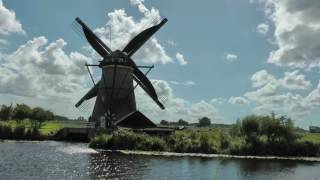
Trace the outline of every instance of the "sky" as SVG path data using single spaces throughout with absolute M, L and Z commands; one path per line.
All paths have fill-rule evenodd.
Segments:
M 74 104 L 93 86 L 84 63 L 97 63 L 101 58 L 90 47 L 84 38 L 74 27 L 74 19 L 79 16 L 112 50 L 121 49 L 137 34 L 163 17 L 170 20 L 132 57 L 138 65 L 155 65 L 154 69 L 148 74 L 159 96 L 165 99 L 164 104 L 167 109 L 161 110 L 139 87 L 135 91 L 138 109 L 156 122 L 163 120 L 176 121 L 181 118 L 190 122 L 197 122 L 200 117 L 207 116 L 215 123 L 233 123 L 238 119 L 250 114 L 269 114 L 273 112 L 279 115 L 285 115 L 293 119 L 296 125 L 307 129 L 309 125 L 320 125 L 320 83 L 319 79 L 320 57 L 320 1 L 316 0 L 303 1 L 299 0 L 220 0 L 214 1 L 208 0 L 198 1 L 166 0 L 159 1 L 153 0 L 57 0 L 53 1 L 31 0 L 27 1 L 11 0 L 0 0 L 0 104 L 25 103 L 33 107 L 40 106 L 47 108 L 59 114 L 74 118 L 80 116 L 89 116 L 95 99 L 88 101 L 81 110 L 75 108 Z M 91 70 L 96 80 L 100 79 L 101 71 L 93 67 Z

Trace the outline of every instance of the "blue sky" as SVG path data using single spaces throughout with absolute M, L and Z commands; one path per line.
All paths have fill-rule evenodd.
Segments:
M 280 2 L 269 0 L 252 1 L 244 0 L 194 1 L 123 0 L 119 1 L 85 0 L 51 1 L 33 0 L 27 1 L 3 0 L 2 11 L 12 18 L 7 18 L 11 25 L 15 23 L 22 25 L 6 29 L 7 24 L 0 24 L 0 39 L 6 42 L 0 44 L 0 64 L 2 76 L 0 74 L 0 99 L 5 103 L 25 102 L 34 106 L 41 105 L 69 116 L 76 116 L 72 103 L 79 99 L 91 86 L 89 77 L 85 72 L 81 75 L 61 67 L 75 66 L 85 61 L 97 62 L 98 56 L 93 54 L 88 45 L 71 27 L 75 17 L 79 16 L 93 29 L 101 28 L 100 37 L 107 39 L 108 31 L 107 22 L 112 24 L 116 30 L 124 21 L 113 25 L 110 21 L 110 16 L 122 18 L 131 16 L 135 31 L 142 30 L 141 20 L 149 21 L 151 15 L 168 17 L 169 21 L 154 37 L 157 41 L 146 44 L 144 48 L 150 48 L 153 52 L 142 51 L 135 59 L 138 64 L 155 64 L 156 68 L 149 75 L 160 94 L 168 96 L 167 109 L 164 113 L 155 107 L 149 108 L 150 101 L 145 97 L 140 98 L 141 110 L 158 121 L 162 118 L 172 120 L 182 118 L 195 122 L 202 112 L 218 123 L 232 123 L 237 119 L 249 114 L 267 114 L 272 111 L 292 117 L 300 127 L 308 127 L 311 121 L 316 125 L 320 125 L 319 118 L 320 95 L 319 78 L 320 54 L 319 43 L 305 43 L 311 40 L 319 40 L 318 36 L 308 37 L 308 34 L 316 35 L 320 33 L 320 21 L 316 19 L 317 1 L 303 4 L 296 0 L 287 0 Z M 119 28 L 121 32 L 112 32 L 114 46 L 123 46 L 128 40 L 115 34 L 132 32 L 128 29 Z M 21 51 L 28 60 L 22 60 L 13 55 L 26 46 L 27 42 L 33 40 L 30 46 L 36 47 L 35 52 Z M 5 74 L 26 71 L 14 79 L 8 85 Z M 61 68 L 65 78 L 60 74 L 54 73 L 55 79 L 48 76 L 53 72 L 50 68 Z M 21 80 L 26 84 L 26 90 L 12 90 Z M 47 56 L 47 49 L 51 42 L 57 52 Z M 59 87 L 71 83 L 76 83 L 69 87 L 74 89 L 63 92 Z M 177 60 L 177 53 L 183 56 L 184 64 Z M 23 69 L 17 66 L 20 61 L 25 61 Z M 99 70 L 94 69 L 95 78 L 99 78 Z M 37 69 L 26 69 L 29 65 L 37 66 Z M 52 67 L 39 65 L 53 62 Z M 115 12 L 122 8 L 126 15 Z M 47 83 L 51 82 L 62 81 L 60 85 Z M 79 56 L 72 56 L 70 52 L 78 52 Z M 36 78 L 29 73 L 38 72 Z M 145 8 L 149 12 L 142 12 L 141 7 Z M 160 13 L 151 12 L 152 7 Z M 156 54 L 161 48 L 165 52 Z M 139 97 L 144 95 L 140 92 L 136 92 Z M 39 84 L 41 88 L 33 88 Z M 69 111 L 62 106 L 68 106 Z M 163 118 L 158 116 L 164 114 Z

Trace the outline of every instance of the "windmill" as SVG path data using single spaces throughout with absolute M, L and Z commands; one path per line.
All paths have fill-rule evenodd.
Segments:
M 94 85 L 74 106 L 78 107 L 85 101 L 95 97 L 96 99 L 92 114 L 89 121 L 95 122 L 98 125 L 106 127 L 111 127 L 120 126 L 134 128 L 156 127 L 156 125 L 145 116 L 141 112 L 137 111 L 134 90 L 139 85 L 146 93 L 161 109 L 165 108 L 160 101 L 156 92 L 152 84 L 146 75 L 154 66 L 137 66 L 131 57 L 138 51 L 145 42 L 167 22 L 166 18 L 162 19 L 158 24 L 146 29 L 137 35 L 125 46 L 123 50 L 117 50 L 113 51 L 100 40 L 81 19 L 77 17 L 75 20 L 81 29 L 86 39 L 92 47 L 102 58 L 97 65 L 86 64 L 89 73 Z M 102 73 L 101 78 L 96 84 L 89 70 L 88 66 L 96 66 L 101 68 Z M 139 68 L 149 68 L 145 75 Z M 136 85 L 132 82 L 135 81 Z

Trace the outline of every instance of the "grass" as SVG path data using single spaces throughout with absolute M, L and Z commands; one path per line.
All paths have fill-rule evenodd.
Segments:
M 59 130 L 65 127 L 76 128 L 80 128 L 85 127 L 85 122 L 79 121 L 63 121 L 53 120 L 51 121 L 46 121 L 44 122 L 39 130 L 42 135 L 47 135 L 56 133 Z M 19 126 L 15 120 L 11 120 L 7 121 L 0 121 L 0 125 L 4 125 L 9 126 L 12 128 Z M 32 127 L 31 122 L 30 120 L 25 120 L 19 125 L 21 125 L 27 128 L 31 128 Z
M 304 133 L 300 135 L 302 136 L 301 137 L 300 141 L 306 141 L 318 144 L 320 144 L 320 133 Z
M 182 131 L 175 131 L 172 135 L 164 137 L 152 136 L 145 134 L 133 132 L 121 129 L 117 131 L 98 135 L 90 142 L 89 146 L 93 148 L 125 150 L 163 151 L 186 153 L 213 153 L 239 155 L 256 155 L 295 156 L 320 156 L 320 134 L 309 134 L 311 133 L 302 134 L 298 140 L 293 142 L 283 141 L 268 143 L 265 136 L 261 136 L 257 144 L 248 143 L 243 136 L 231 136 L 227 131 L 216 128 L 190 128 Z

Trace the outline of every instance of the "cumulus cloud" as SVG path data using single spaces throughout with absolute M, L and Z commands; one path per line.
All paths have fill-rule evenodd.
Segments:
M 285 72 L 284 77 L 279 79 L 276 79 L 273 75 L 269 74 L 266 70 L 260 70 L 252 75 L 251 79 L 253 87 L 259 87 L 267 85 L 271 85 L 278 88 L 279 87 L 291 90 L 305 90 L 310 88 L 311 86 L 311 82 L 305 79 L 305 75 L 301 74 L 300 75 L 298 70 L 297 70 L 290 72 Z
M 135 7 L 137 7 L 139 11 L 143 16 L 140 20 L 136 20 L 131 16 L 127 15 L 124 9 L 117 9 L 112 12 L 108 13 L 108 20 L 106 26 L 95 29 L 94 32 L 113 50 L 118 49 L 122 50 L 126 46 L 129 41 L 142 31 L 151 26 L 161 19 L 161 17 L 158 9 L 153 8 L 149 9 L 143 4 L 144 0 L 130 0 L 131 4 Z M 159 41 L 156 37 L 153 37 L 149 40 L 134 54 L 133 59 L 138 62 L 151 63 L 160 63 L 164 64 L 172 62 L 172 58 L 166 53 L 164 46 L 161 45 Z M 111 45 L 109 40 L 109 38 L 111 33 Z
M 285 77 L 281 80 L 281 84 L 285 87 L 289 89 L 295 90 L 296 89 L 309 89 L 311 86 L 311 82 L 306 80 L 304 75 L 303 74 L 299 74 L 299 71 L 295 70 L 297 71 L 289 72 L 285 72 Z
M 235 97 L 233 96 L 229 98 L 229 103 L 231 104 L 244 105 L 248 105 L 249 103 L 249 102 L 246 98 L 242 97 Z
M 177 82 L 179 81 L 169 81 L 169 83 L 175 85 L 190 86 L 194 86 L 196 83 L 193 81 Z
M 252 75 L 251 80 L 253 83 L 253 87 L 258 87 L 263 86 L 269 83 L 273 83 L 277 80 L 274 77 L 265 70 L 261 70 L 257 72 Z
M 320 11 L 320 1 L 314 0 L 305 1 L 297 0 L 259 0 L 259 2 L 263 3 L 265 8 L 265 12 L 268 19 L 274 23 L 275 29 L 274 36 L 277 49 L 271 51 L 267 62 L 281 66 L 285 66 L 297 68 L 309 68 L 320 67 L 320 17 L 319 19 Z
M 190 122 L 197 122 L 199 118 L 205 116 L 209 117 L 212 121 L 218 121 L 222 119 L 219 114 L 217 109 L 210 103 L 203 100 L 198 102 L 192 103 L 182 98 L 176 97 L 173 93 L 173 91 L 169 83 L 163 80 L 152 80 L 153 85 L 154 85 L 159 97 L 166 97 L 165 105 L 166 109 L 162 110 L 145 94 L 141 88 L 137 88 L 135 92 L 136 93 L 138 109 L 139 109 L 149 117 L 158 121 L 163 119 L 171 121 L 176 121 L 181 118 Z
M 11 94 L 19 96 L 33 97 L 41 99 L 62 100 L 70 100 L 74 98 L 74 94 L 84 90 L 83 84 L 88 78 L 84 78 L 87 74 L 84 64 L 86 62 L 91 62 L 91 59 L 77 52 L 66 53 L 63 49 L 66 43 L 62 38 L 48 44 L 48 40 L 42 36 L 41 37 L 37 37 L 20 46 L 17 50 L 10 54 L 4 54 L 0 60 L 0 93 Z
M 25 32 L 23 29 L 21 24 L 16 18 L 15 12 L 6 8 L 4 5 L 2 0 L 0 0 L 0 35 L 7 35 L 13 33 L 24 34 Z
M 187 65 L 188 63 L 185 59 L 183 55 L 182 54 L 178 52 L 177 54 L 176 52 L 176 58 L 177 60 L 180 65 Z
M 282 113 L 294 117 L 299 117 L 304 116 L 310 113 L 320 105 L 319 100 L 319 86 L 313 90 L 307 95 L 303 96 L 297 93 L 291 92 L 293 90 L 305 90 L 310 89 L 311 85 L 310 81 L 306 80 L 304 75 L 299 73 L 299 71 L 285 72 L 284 77 L 282 78 L 277 78 L 269 73 L 265 70 L 262 70 L 255 73 L 251 78 L 252 84 L 256 89 L 248 92 L 244 94 L 244 97 L 255 105 L 255 112 L 264 114 L 274 111 L 278 113 Z
M 266 35 L 268 33 L 269 29 L 269 25 L 265 23 L 262 23 L 258 25 L 257 28 L 257 32 L 261 34 Z
M 227 53 L 225 57 L 226 60 L 232 62 L 237 60 L 238 59 L 238 55 L 229 53 Z
M 225 98 L 219 97 L 218 98 L 214 98 L 210 100 L 210 103 L 215 104 L 216 104 L 220 105 L 225 104 L 226 100 Z
M 307 101 L 311 103 L 309 104 L 314 107 L 315 106 L 319 107 L 320 105 L 320 80 L 318 84 L 318 85 L 314 90 L 310 92 L 306 98 Z

